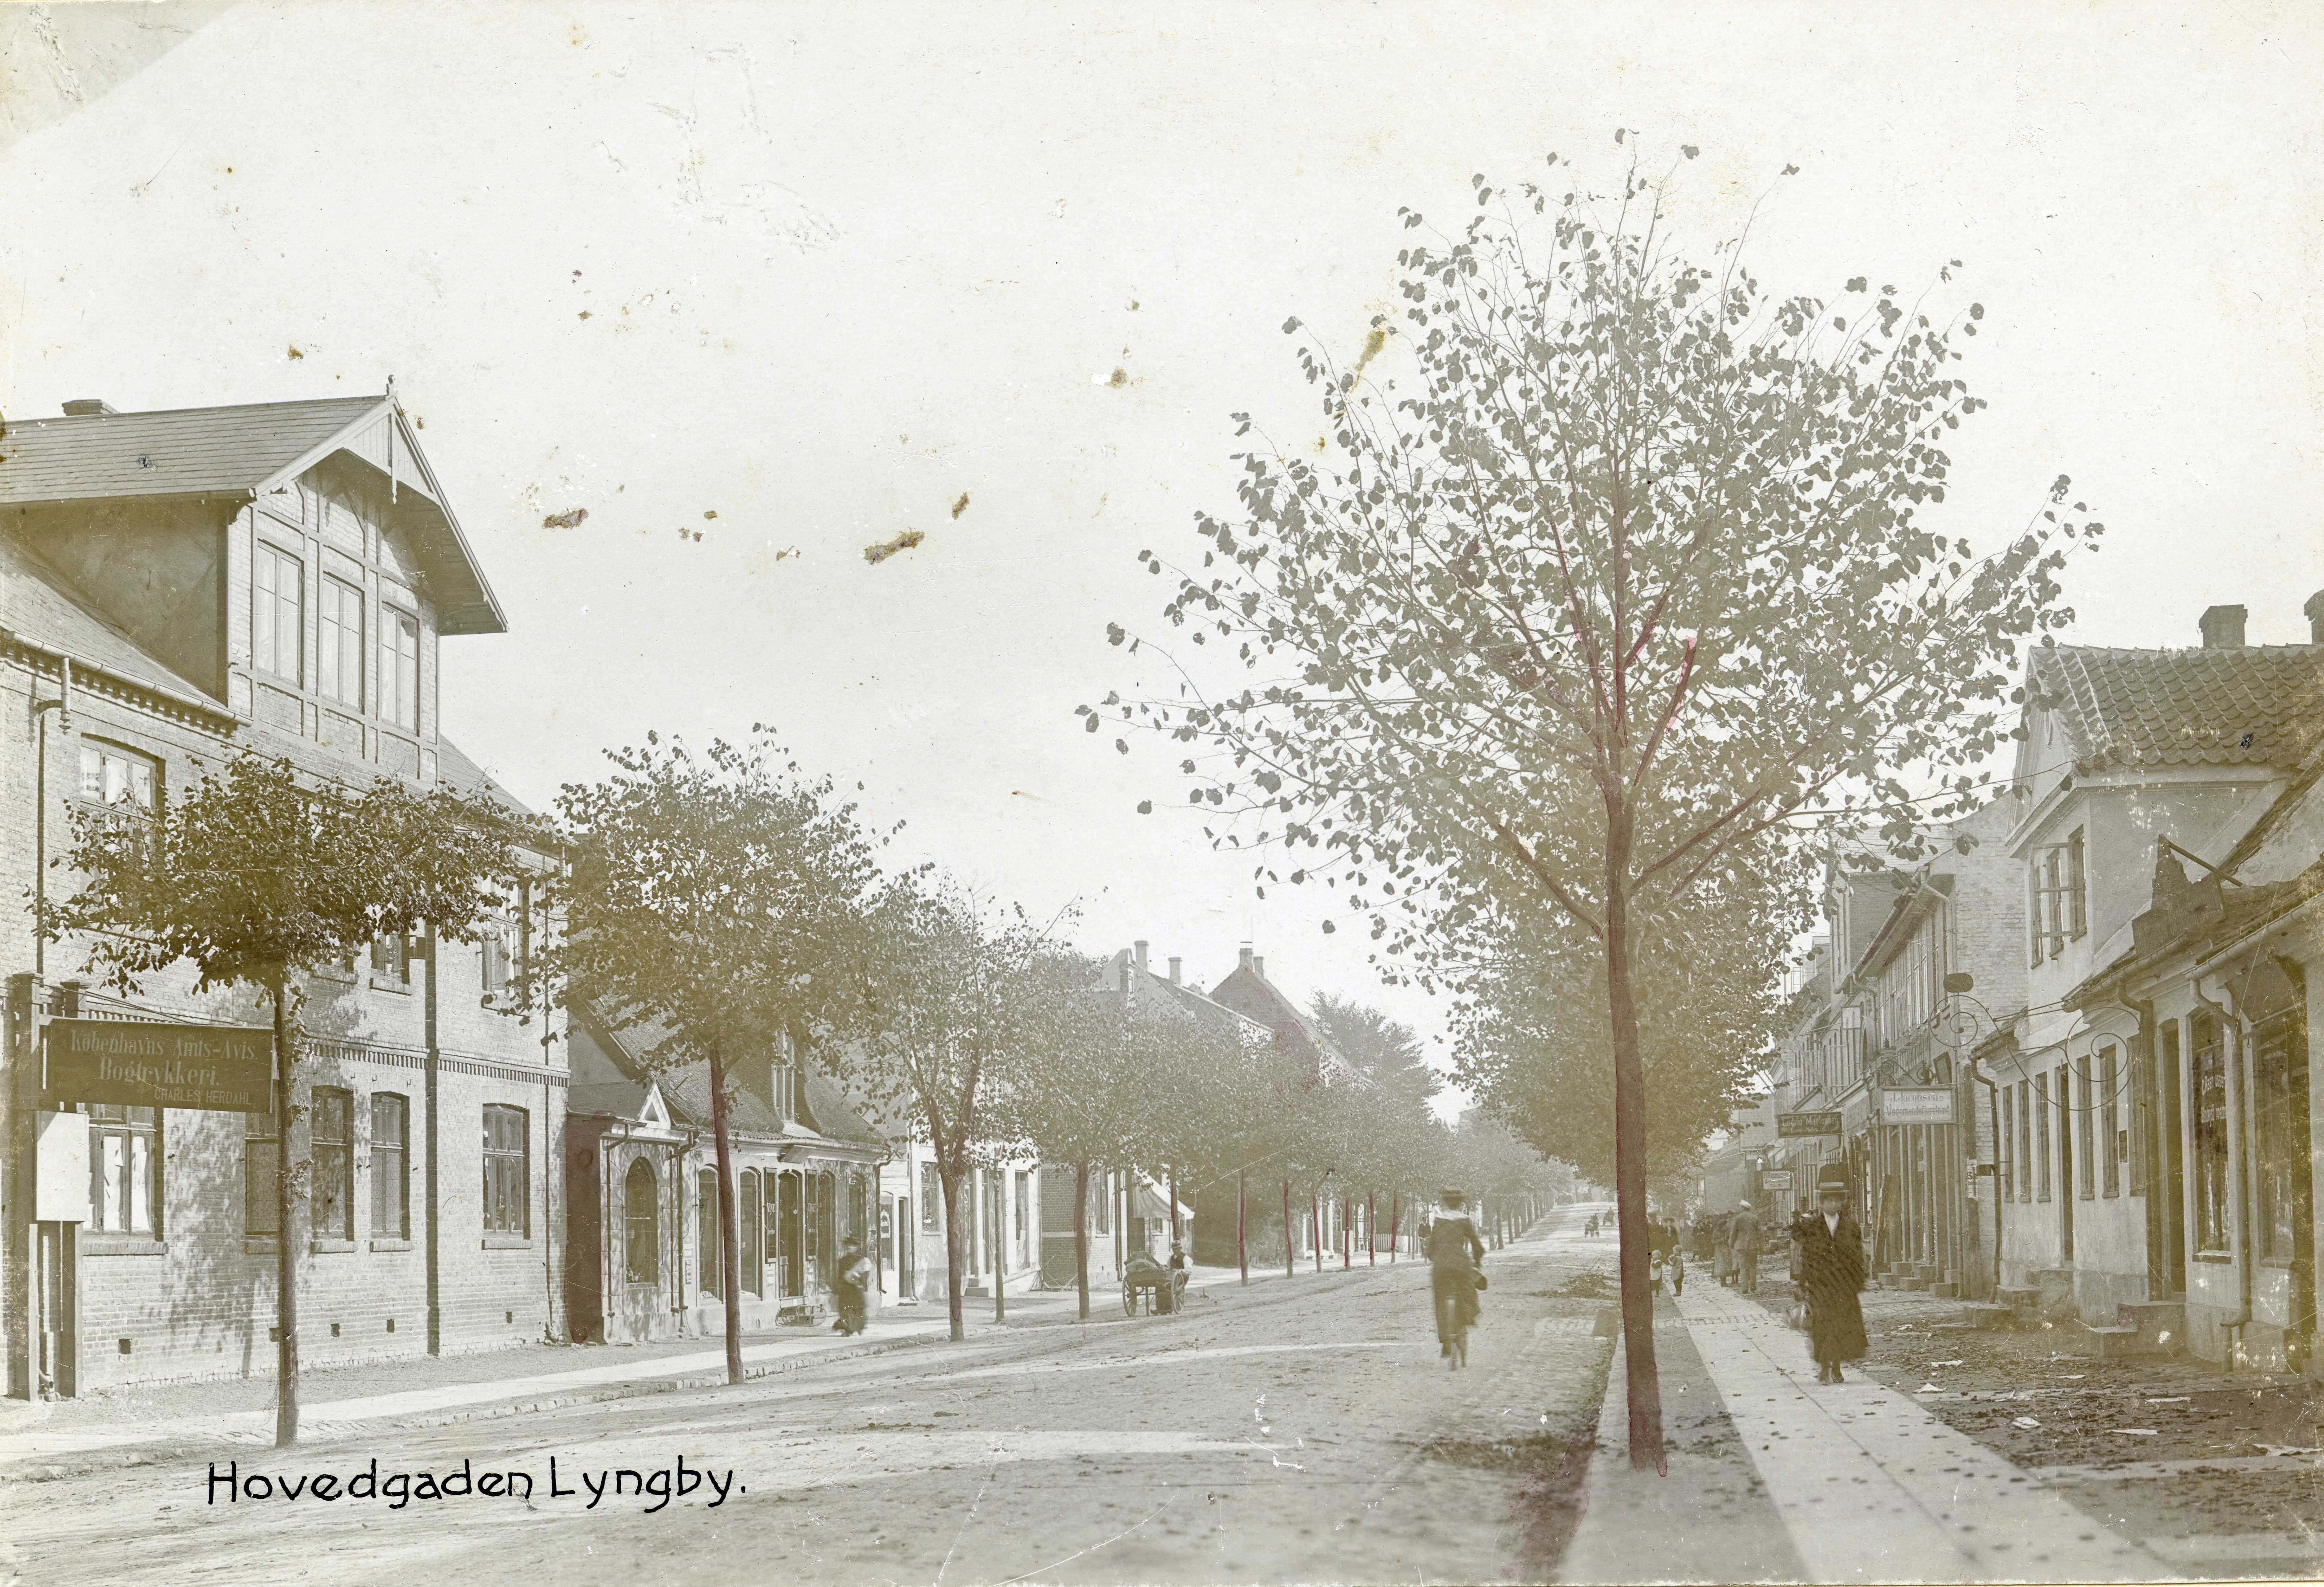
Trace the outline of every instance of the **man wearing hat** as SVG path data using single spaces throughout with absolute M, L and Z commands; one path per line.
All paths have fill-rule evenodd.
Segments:
M 1743 1199 L 1729 1221 L 1729 1234 L 1735 1268 L 1735 1288 L 1743 1293 L 1756 1295 L 1760 1241 L 1759 1226 L 1751 1202 Z
M 1826 1165 L 1818 1175 L 1819 1207 L 1800 1214 L 1790 1232 L 1802 1247 L 1801 1288 L 1805 1299 L 1812 1354 L 1820 1368 L 1820 1383 L 1842 1382 L 1841 1362 L 1863 1359 L 1868 1351 L 1858 1296 L 1868 1278 L 1861 1229 L 1850 1211 L 1847 1172 L 1842 1165 Z

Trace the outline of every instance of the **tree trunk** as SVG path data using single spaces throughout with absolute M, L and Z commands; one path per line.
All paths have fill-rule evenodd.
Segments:
M 1238 1260 L 1241 1285 L 1247 1287 L 1250 1280 L 1247 1244 L 1247 1187 L 1244 1172 L 1238 1170 Z
M 1320 1275 L 1323 1266 L 1323 1248 L 1322 1244 L 1322 1228 L 1320 1219 L 1320 1196 L 1318 1192 L 1311 1190 L 1311 1227 L 1314 1241 L 1313 1254 L 1315 1272 Z
M 1376 1193 L 1367 1193 L 1367 1245 L 1368 1265 L 1377 1265 L 1376 1213 Z
M 276 1138 L 278 1395 L 276 1447 L 287 1447 L 296 1443 L 299 1428 L 297 1305 L 296 1165 L 293 1152 L 294 1085 L 297 1055 L 285 1009 L 285 989 L 281 978 L 270 986 L 276 1073 L 275 1088 Z
M 947 1251 L 946 1278 L 950 1341 L 960 1342 L 964 1339 L 964 1268 L 967 1253 L 958 1215 L 960 1174 L 956 1165 L 947 1161 L 941 1150 L 936 1153 L 944 1204 Z
M 1283 1204 L 1283 1222 L 1286 1239 L 1286 1277 L 1296 1276 L 1296 1241 L 1293 1232 L 1289 1182 L 1286 1178 L 1282 1183 Z
M 1089 1164 L 1085 1161 L 1075 1164 L 1074 1245 L 1079 1319 L 1086 1322 L 1090 1315 L 1090 1292 L 1088 1265 L 1088 1193 Z
M 1390 1245 L 1391 1265 L 1395 1264 L 1397 1259 L 1399 1245 L 1400 1222 L 1400 1193 L 1392 1191 L 1391 1210 L 1391 1230 Z
M 1651 1291 L 1642 1059 L 1633 994 L 1623 867 L 1627 844 L 1610 844 L 1604 925 L 1615 1100 L 1615 1172 L 1619 1241 L 1619 1274 L 1629 1416 L 1630 1461 L 1633 1468 L 1667 1474 L 1654 1341 L 1654 1298 Z
M 991 1203 L 993 1215 L 989 1223 L 993 1232 L 994 1292 L 994 1321 L 998 1324 L 1006 1322 L 1005 1278 L 1006 1242 L 1005 1232 L 1006 1196 L 1008 1186 L 1008 1169 L 995 1169 L 991 1171 L 995 1177 Z
M 739 1229 L 725 1094 L 724 1075 L 721 1047 L 714 1041 L 708 1054 L 713 1134 L 717 1186 L 717 1219 L 723 1296 L 725 1362 L 730 1386 L 743 1383 L 739 1269 Z

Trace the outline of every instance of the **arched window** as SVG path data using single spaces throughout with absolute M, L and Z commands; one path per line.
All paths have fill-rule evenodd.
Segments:
M 627 1280 L 634 1284 L 658 1283 L 659 1224 L 658 1186 L 655 1173 L 644 1158 L 634 1159 L 626 1176 L 624 1192 L 624 1227 Z
M 737 1214 L 740 1253 L 738 1275 L 743 1292 L 755 1296 L 763 1295 L 763 1262 L 761 1246 L 761 1211 L 760 1176 L 756 1170 L 743 1170 L 740 1175 Z
M 697 1175 L 698 1239 L 700 1288 L 705 1294 L 723 1298 L 720 1276 L 722 1249 L 718 1207 L 719 1195 L 718 1176 L 715 1170 L 704 1167 Z

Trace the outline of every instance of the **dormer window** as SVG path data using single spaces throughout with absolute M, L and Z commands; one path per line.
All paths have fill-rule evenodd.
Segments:
M 360 711 L 364 704 L 364 595 L 360 588 L 327 575 L 322 580 L 319 616 L 318 680 L 320 691 L 326 697 Z
M 254 664 L 263 670 L 299 686 L 303 682 L 303 613 L 304 567 L 297 558 L 262 542 L 257 546 L 253 616 L 253 645 Z

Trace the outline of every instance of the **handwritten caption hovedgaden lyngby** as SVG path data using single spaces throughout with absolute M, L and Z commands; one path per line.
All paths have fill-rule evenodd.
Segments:
M 237 1461 L 227 1461 L 225 1473 L 210 1463 L 207 1486 L 208 1504 L 253 1502 L 376 1502 L 398 1511 L 416 1502 L 483 1498 L 531 1500 L 535 1493 L 534 1476 L 527 1469 L 475 1472 L 472 1458 L 438 1478 L 433 1471 L 380 1472 L 376 1458 L 352 1475 L 328 1470 L 288 1475 L 240 1472 Z M 706 1508 L 719 1508 L 729 1497 L 747 1490 L 736 1481 L 733 1470 L 690 1466 L 681 1454 L 674 1465 L 642 1471 L 630 1468 L 568 1468 L 560 1472 L 557 1457 L 549 1457 L 544 1499 L 577 1500 L 586 1494 L 583 1509 L 595 1509 L 603 1501 L 634 1498 L 647 1515 L 706 1490 Z

